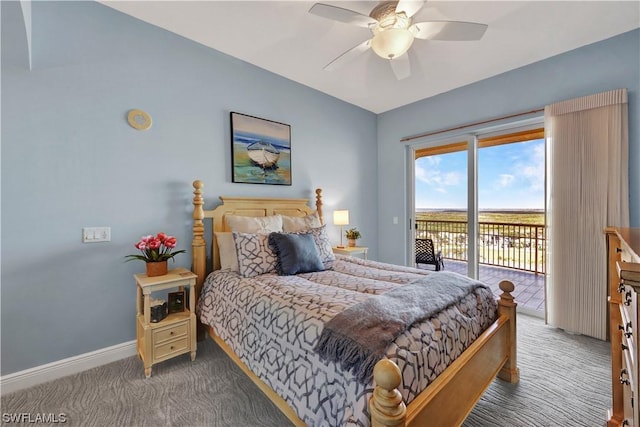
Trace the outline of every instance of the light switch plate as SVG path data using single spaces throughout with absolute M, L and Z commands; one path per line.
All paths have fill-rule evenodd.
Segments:
M 111 241 L 111 232 L 110 227 L 84 227 L 82 230 L 82 235 L 83 243 L 87 243 L 106 242 Z

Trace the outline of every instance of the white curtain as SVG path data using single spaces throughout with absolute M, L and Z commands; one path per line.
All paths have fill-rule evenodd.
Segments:
M 547 323 L 568 331 L 587 335 L 605 340 L 607 333 L 607 311 L 606 244 L 603 231 L 606 226 L 628 227 L 629 223 L 628 192 L 628 114 L 626 89 L 620 89 L 558 103 L 545 107 L 545 133 L 547 137 L 548 168 L 547 219 L 549 242 L 547 288 Z

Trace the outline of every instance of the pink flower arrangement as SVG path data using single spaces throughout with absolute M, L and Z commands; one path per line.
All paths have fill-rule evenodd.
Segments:
M 181 250 L 171 252 L 171 250 L 175 248 L 177 241 L 176 237 L 165 235 L 167 234 L 161 232 L 156 235 L 151 235 L 143 236 L 140 241 L 134 245 L 143 255 L 126 255 L 127 261 L 136 259 L 150 262 L 165 261 L 171 259 L 176 255 L 187 251 Z

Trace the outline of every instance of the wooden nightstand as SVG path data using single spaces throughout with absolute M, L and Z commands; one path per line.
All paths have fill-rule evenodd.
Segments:
M 195 360 L 197 346 L 196 339 L 195 294 L 196 275 L 187 269 L 179 268 L 169 271 L 165 276 L 149 277 L 145 274 L 134 274 L 137 285 L 137 351 L 144 364 L 145 376 L 150 378 L 152 365 L 179 355 L 190 352 L 192 361 Z M 182 312 L 173 313 L 157 323 L 150 323 L 151 308 L 150 303 L 150 297 L 152 292 L 177 288 L 182 291 L 186 285 L 189 289 L 188 301 L 189 307 Z
M 363 259 L 367 259 L 368 247 L 361 247 L 357 246 L 353 247 L 346 246 L 344 247 L 333 247 L 332 249 L 335 254 L 340 254 L 350 256 L 362 256 Z

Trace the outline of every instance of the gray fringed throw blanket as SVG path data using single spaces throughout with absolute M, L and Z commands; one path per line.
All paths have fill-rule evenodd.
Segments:
M 325 324 L 315 350 L 324 360 L 338 362 L 343 369 L 352 372 L 360 383 L 367 384 L 371 380 L 374 366 L 384 355 L 391 342 L 415 322 L 430 318 L 449 306 L 456 303 L 479 287 L 487 287 L 481 283 L 455 273 L 439 272 L 424 277 L 419 280 L 379 295 L 372 296 L 368 299 L 350 307 L 337 315 Z

